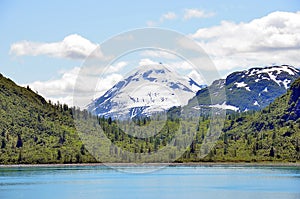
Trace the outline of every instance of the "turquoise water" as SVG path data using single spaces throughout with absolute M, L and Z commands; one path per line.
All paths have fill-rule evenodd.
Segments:
M 146 199 L 175 198 L 234 199 L 241 198 L 245 199 L 250 198 L 262 199 L 269 198 L 275 199 L 279 198 L 286 199 L 300 199 L 300 168 L 244 167 L 219 166 L 209 167 L 167 167 L 153 172 L 141 174 L 124 173 L 117 170 L 102 166 L 71 166 L 73 167 L 13 168 L 0 168 L 0 199 L 15 199 L 19 198 L 34 199 L 52 199 L 67 198 L 69 199 L 98 198 L 104 199 L 109 198 L 141 198 Z M 143 172 L 145 168 L 138 167 L 131 170 Z

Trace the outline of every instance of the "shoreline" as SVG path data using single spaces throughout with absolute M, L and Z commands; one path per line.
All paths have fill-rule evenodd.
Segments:
M 294 162 L 239 162 L 189 162 L 185 163 L 84 163 L 62 164 L 22 164 L 4 165 L 0 165 L 0 168 L 27 168 L 36 167 L 40 168 L 47 167 L 90 167 L 94 166 L 97 167 L 101 166 L 112 167 L 223 167 L 259 167 L 299 167 L 300 169 L 300 162 L 292 163 Z

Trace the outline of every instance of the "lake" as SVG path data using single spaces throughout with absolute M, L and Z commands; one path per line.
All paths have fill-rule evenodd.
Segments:
M 224 166 L 185 166 L 167 167 L 160 169 L 148 168 L 155 171 L 140 174 L 121 171 L 104 166 L 76 166 L 56 167 L 51 167 L 8 168 L 0 168 L 0 199 L 15 199 L 19 198 L 34 199 L 66 198 L 70 199 L 97 198 L 105 199 L 122 198 L 144 198 L 142 199 L 179 198 L 230 199 L 242 198 L 244 199 L 251 198 L 264 199 L 268 198 L 296 199 L 300 198 L 300 167 L 256 167 Z M 126 171 L 142 172 L 149 169 L 144 167 L 126 167 Z

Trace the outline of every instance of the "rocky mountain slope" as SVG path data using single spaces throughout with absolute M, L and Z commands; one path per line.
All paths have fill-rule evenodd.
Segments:
M 88 110 L 97 115 L 102 116 L 116 118 L 132 118 L 141 115 L 147 116 L 157 112 L 164 112 L 174 106 L 179 106 L 186 105 L 189 99 L 193 97 L 197 91 L 205 87 L 205 86 L 199 84 L 191 78 L 181 77 L 173 71 L 162 64 L 145 66 L 139 68 L 123 80 L 119 82 L 110 89 L 102 96 L 98 98 L 88 106 Z
M 48 103 L 43 97 L 33 92 L 30 88 L 24 88 L 17 85 L 12 81 L 0 75 L 0 164 L 65 163 L 97 162 L 89 153 L 80 139 L 73 120 L 75 119 L 82 128 L 87 135 L 94 131 L 97 136 L 96 127 L 105 127 L 107 137 L 117 144 L 123 150 L 146 154 L 154 153 L 158 149 L 165 146 L 172 136 L 172 132 L 176 132 L 178 125 L 176 119 L 168 121 L 166 127 L 161 132 L 157 132 L 157 136 L 144 139 L 137 139 L 119 130 L 117 123 L 109 119 L 92 117 L 87 111 L 80 111 L 65 105 Z M 300 161 L 300 155 L 300 77 L 290 87 L 285 94 L 277 98 L 268 106 L 261 111 L 236 113 L 228 115 L 220 139 L 206 157 L 199 159 L 198 153 L 210 123 L 209 118 L 199 117 L 199 126 L 189 126 L 187 122 L 183 124 L 181 129 L 185 134 L 193 131 L 197 131 L 195 139 L 178 161 L 240 161 L 244 162 L 267 161 Z M 124 162 L 131 161 L 119 150 L 110 150 L 106 153 L 111 155 L 118 154 L 124 156 Z M 177 144 L 185 141 L 178 138 L 172 145 L 175 149 Z M 144 125 L 142 121 L 140 125 Z
M 293 82 L 300 77 L 300 70 L 288 65 L 284 65 L 280 66 L 270 66 L 262 68 L 252 68 L 248 70 L 236 72 L 232 73 L 226 77 L 227 78 L 214 81 L 210 86 L 197 92 L 196 97 L 190 100 L 189 105 L 197 109 L 209 106 L 215 106 L 236 111 L 242 112 L 250 110 L 258 110 L 262 109 L 271 103 L 278 97 L 284 94 Z M 226 103 L 221 97 L 218 91 L 218 88 L 225 88 L 226 96 Z M 214 97 L 214 101 L 218 101 L 218 104 L 211 104 L 210 97 Z M 209 93 L 211 89 L 213 92 Z

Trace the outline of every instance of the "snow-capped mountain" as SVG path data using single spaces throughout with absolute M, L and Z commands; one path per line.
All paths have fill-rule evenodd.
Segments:
M 206 106 L 223 108 L 241 112 L 251 110 L 258 110 L 263 108 L 270 104 L 276 98 L 284 94 L 286 91 L 295 80 L 300 77 L 300 70 L 292 66 L 284 65 L 279 66 L 270 66 L 262 68 L 250 68 L 252 69 L 232 73 L 224 79 L 214 81 L 210 86 L 197 92 L 196 97 L 189 102 L 189 106 L 193 107 L 198 110 L 202 107 Z M 227 101 L 225 103 L 224 98 L 220 97 L 217 88 L 220 88 L 225 87 Z M 209 94 L 210 96 L 210 90 L 214 90 L 213 96 L 216 101 L 217 98 L 218 104 L 211 104 Z
M 197 82 L 190 78 L 180 76 L 173 71 L 162 64 L 156 64 L 158 65 L 143 66 L 139 68 L 124 79 L 116 84 L 102 96 L 93 101 L 88 107 L 89 111 L 97 115 L 102 116 L 116 118 L 130 118 L 141 115 L 151 115 L 152 113 L 165 111 L 174 106 L 179 106 L 186 105 L 191 98 L 195 95 L 197 91 L 204 87 L 198 84 Z

